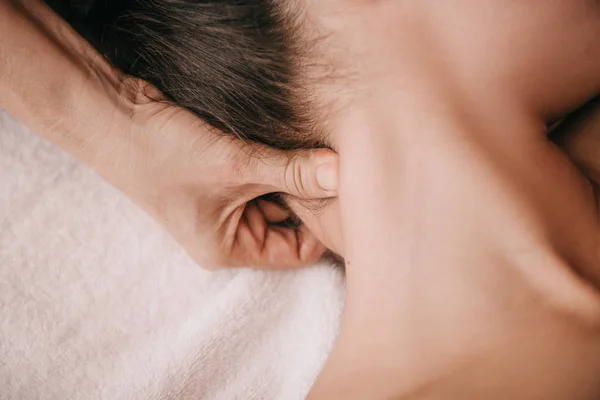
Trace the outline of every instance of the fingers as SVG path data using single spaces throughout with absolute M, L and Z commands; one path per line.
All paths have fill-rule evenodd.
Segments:
M 252 166 L 249 170 L 255 175 L 256 183 L 260 184 L 265 192 L 283 192 L 302 199 L 312 199 L 333 197 L 337 195 L 338 175 L 338 157 L 335 152 L 325 149 L 320 149 L 290 153 L 269 149 L 267 151 L 256 153 L 251 161 Z

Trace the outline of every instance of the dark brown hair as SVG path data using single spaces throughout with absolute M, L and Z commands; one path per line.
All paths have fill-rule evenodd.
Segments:
M 318 142 L 309 138 L 317 138 L 308 99 L 304 94 L 298 80 L 302 51 L 299 46 L 298 33 L 298 19 L 287 13 L 273 0 L 47 0 L 68 22 L 118 68 L 128 74 L 144 79 L 155 86 L 171 101 L 194 112 L 212 126 L 223 132 L 283 149 L 293 149 L 319 146 Z

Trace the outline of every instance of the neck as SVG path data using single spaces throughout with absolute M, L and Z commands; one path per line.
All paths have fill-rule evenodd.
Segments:
M 329 84 L 313 88 L 322 109 L 331 110 L 326 128 L 335 147 L 348 135 L 340 127 L 347 114 L 367 105 L 376 115 L 405 113 L 417 103 L 427 109 L 447 106 L 431 103 L 441 91 L 448 101 L 461 103 L 466 113 L 479 113 L 482 106 L 497 114 L 528 114 L 529 118 L 548 123 L 564 116 L 596 96 L 600 91 L 600 23 L 600 11 L 591 2 L 582 0 L 570 2 L 552 1 L 542 7 L 536 2 L 524 2 L 507 5 L 503 2 L 481 2 L 474 0 L 464 0 L 447 5 L 433 2 L 356 2 L 349 6 L 338 0 L 329 0 L 321 2 L 308 2 L 307 13 L 313 35 L 322 38 L 317 54 L 327 54 L 327 61 L 339 76 Z

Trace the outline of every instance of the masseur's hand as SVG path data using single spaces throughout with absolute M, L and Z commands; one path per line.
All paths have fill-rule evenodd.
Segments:
M 91 166 L 109 182 L 117 187 L 156 219 L 187 251 L 203 267 L 227 266 L 296 267 L 316 261 L 325 249 L 306 228 L 295 229 L 280 226 L 290 215 L 280 206 L 256 198 L 268 193 L 283 192 L 299 198 L 323 198 L 335 195 L 335 191 L 322 189 L 316 180 L 318 166 L 322 177 L 329 178 L 326 189 L 335 189 L 335 154 L 325 150 L 301 153 L 286 153 L 234 139 L 213 131 L 191 113 L 162 101 L 158 92 L 141 81 L 125 77 L 115 70 L 63 21 L 37 0 L 15 2 L 0 0 L 0 90 L 0 106 L 29 126 L 40 135 Z
M 567 117 L 549 134 L 549 139 L 559 146 L 590 182 L 597 193 L 600 191 L 600 98 L 597 98 Z M 288 202 L 294 211 L 308 228 L 329 248 L 343 256 L 344 250 L 342 231 L 340 221 L 340 213 L 338 201 L 329 203 L 326 207 L 322 207 L 316 212 L 304 202 L 293 198 Z M 600 196 L 596 194 L 597 201 Z
M 131 128 L 120 142 L 110 146 L 114 149 L 92 160 L 92 165 L 110 182 L 119 188 L 150 214 L 181 243 L 193 258 L 203 267 L 232 266 L 248 266 L 281 268 L 301 266 L 318 260 L 324 250 L 323 245 L 303 226 L 297 229 L 281 224 L 292 215 L 277 203 L 256 198 L 275 191 L 306 199 L 330 197 L 334 195 L 335 183 L 335 153 L 327 150 L 287 153 L 226 136 L 213 130 L 192 114 L 171 104 L 155 101 L 157 93 L 146 94 L 153 89 L 142 82 L 130 79 L 123 84 L 123 91 L 132 92 L 126 96 L 135 102 Z M 317 169 L 321 177 L 330 178 L 323 189 L 317 180 Z

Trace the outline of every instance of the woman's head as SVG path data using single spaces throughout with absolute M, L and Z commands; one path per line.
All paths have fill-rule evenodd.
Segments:
M 592 16 L 598 13 L 597 5 L 584 1 L 519 2 L 466 0 L 447 2 L 397 0 L 47 0 L 51 3 L 67 3 L 67 19 L 121 70 L 151 82 L 172 101 L 191 110 L 220 131 L 284 149 L 330 146 L 343 152 L 343 142 L 352 140 L 349 131 L 358 131 L 376 140 L 377 132 L 411 126 L 411 132 L 399 132 L 407 146 L 421 137 L 428 114 L 450 113 L 456 118 L 477 118 L 483 103 L 497 114 L 518 107 L 551 118 L 580 103 L 590 92 L 584 83 L 597 74 L 597 57 L 589 57 L 600 29 Z M 338 249 L 341 242 L 334 212 L 325 211 L 320 221 L 305 205 L 290 201 L 298 215 L 314 230 L 331 231 Z
M 302 84 L 300 69 L 307 65 L 308 41 L 300 40 L 303 20 L 300 12 L 273 0 L 81 0 L 70 4 L 70 22 L 117 67 L 126 73 L 139 77 L 151 83 L 164 93 L 168 99 L 194 112 L 218 130 L 283 149 L 294 149 L 321 146 L 319 127 L 316 118 L 317 112 L 306 89 Z

